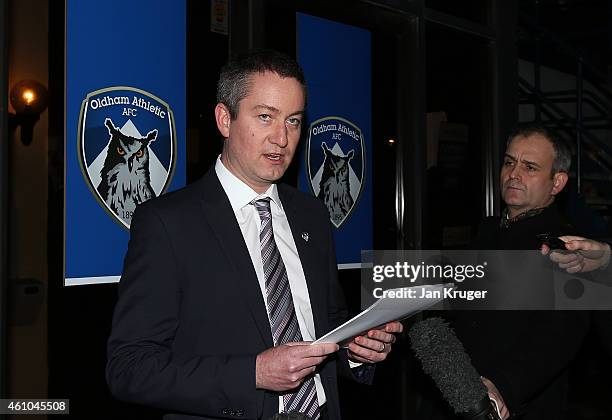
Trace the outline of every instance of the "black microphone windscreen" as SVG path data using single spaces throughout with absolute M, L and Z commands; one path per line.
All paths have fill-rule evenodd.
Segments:
M 413 325 L 409 332 L 412 348 L 416 356 L 422 364 L 424 372 L 432 378 L 440 390 L 444 398 L 458 414 L 469 412 L 487 396 L 487 391 L 463 346 L 447 322 L 439 318 L 429 318 Z

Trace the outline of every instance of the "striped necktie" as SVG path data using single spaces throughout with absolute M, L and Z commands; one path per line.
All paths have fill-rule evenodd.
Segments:
M 289 342 L 302 341 L 302 337 L 296 315 L 286 269 L 274 239 L 270 203 L 270 198 L 263 198 L 252 202 L 259 214 L 261 220 L 260 237 L 261 252 L 264 272 L 269 322 L 275 346 Z M 314 419 L 319 419 L 320 413 L 314 380 L 312 376 L 306 378 L 299 388 L 292 392 L 283 395 L 284 408 L 286 412 L 297 411 L 304 413 Z

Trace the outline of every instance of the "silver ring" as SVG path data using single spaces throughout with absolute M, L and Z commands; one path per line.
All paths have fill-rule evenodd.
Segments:
M 386 346 L 384 342 L 380 344 L 382 344 L 382 345 L 381 349 L 377 352 L 381 353 L 385 351 L 384 350 L 386 349 Z

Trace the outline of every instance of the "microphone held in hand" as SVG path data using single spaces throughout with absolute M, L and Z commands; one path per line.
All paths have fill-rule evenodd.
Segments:
M 441 392 L 444 398 L 458 415 L 464 419 L 471 420 L 501 420 L 487 395 L 487 390 L 464 348 L 446 321 L 439 318 L 431 318 L 416 323 L 409 332 L 412 348 L 417 358 L 421 362 L 424 372 L 431 377 Z

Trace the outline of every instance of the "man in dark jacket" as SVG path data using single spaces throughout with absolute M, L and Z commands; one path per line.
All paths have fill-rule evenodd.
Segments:
M 506 412 L 502 413 L 503 418 L 511 417 L 523 420 L 559 420 L 564 418 L 567 387 L 567 373 L 569 365 L 579 350 L 589 327 L 589 313 L 576 311 L 509 311 L 459 311 L 449 315 L 453 318 L 456 331 L 478 372 L 491 382 L 485 381 L 490 394 L 495 393 Z M 500 177 L 501 194 L 506 206 L 501 216 L 488 218 L 482 222 L 472 248 L 484 250 L 538 250 L 542 244 L 535 235 L 546 233 L 557 236 L 573 234 L 572 227 L 563 219 L 554 202 L 555 197 L 566 186 L 571 158 L 568 148 L 545 128 L 536 126 L 522 126 L 509 136 Z M 529 278 L 535 291 L 545 279 Z M 448 418 L 448 414 L 437 413 L 430 418 Z
M 137 208 L 131 224 L 131 234 L 108 346 L 107 381 L 114 396 L 127 401 L 158 407 L 166 411 L 165 419 L 268 419 L 281 411 L 305 413 L 314 420 L 340 420 L 337 374 L 338 370 L 363 383 L 372 380 L 373 363 L 385 360 L 395 339 L 392 334 L 403 329 L 397 321 L 351 340 L 346 351 L 333 344 L 309 344 L 345 321 L 346 311 L 340 288 L 328 212 L 319 200 L 277 181 L 284 175 L 298 145 L 307 92 L 302 70 L 292 58 L 274 51 L 251 51 L 234 57 L 222 70 L 218 85 L 219 102 L 215 109 L 215 120 L 224 140 L 223 151 L 207 175 L 183 189 L 149 201 Z
M 457 330 L 478 370 L 495 384 L 511 413 L 525 420 L 563 419 L 567 389 L 567 372 L 569 365 L 579 350 L 589 325 L 589 315 L 583 312 L 545 311 L 502 311 L 491 314 L 475 311 L 462 314 L 457 321 Z M 566 146 L 545 128 L 536 126 L 522 126 L 509 136 L 500 177 L 502 198 L 507 205 L 501 217 L 487 219 L 481 225 L 474 245 L 480 249 L 527 250 L 538 249 L 541 245 L 536 235 L 546 233 L 556 236 L 571 234 L 573 230 L 559 212 L 554 202 L 556 196 L 566 185 L 571 158 Z

